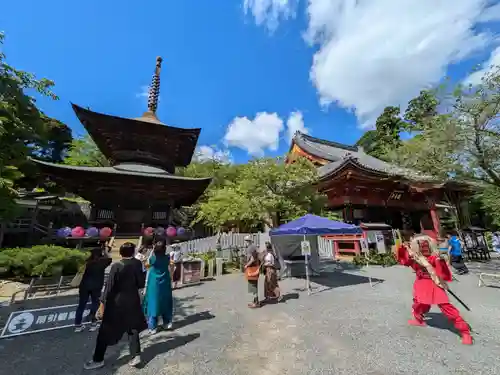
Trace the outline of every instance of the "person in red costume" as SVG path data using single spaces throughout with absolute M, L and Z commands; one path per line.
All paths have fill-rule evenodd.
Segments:
M 465 322 L 457 308 L 450 303 L 446 291 L 448 282 L 452 281 L 452 274 L 445 260 L 442 259 L 436 254 L 431 251 L 432 243 L 432 239 L 427 236 L 417 236 L 412 239 L 410 246 L 406 245 L 401 245 L 397 250 L 396 256 L 399 263 L 405 266 L 412 268 L 416 273 L 416 278 L 413 288 L 413 303 L 412 310 L 414 318 L 408 322 L 412 326 L 426 326 L 424 319 L 424 314 L 428 313 L 432 305 L 438 305 L 441 311 L 454 325 L 461 335 L 463 344 L 468 345 L 472 344 L 472 338 L 469 325 Z

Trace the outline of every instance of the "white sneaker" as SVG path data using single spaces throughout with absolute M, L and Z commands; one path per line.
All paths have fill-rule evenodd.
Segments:
M 170 322 L 166 325 L 166 329 L 169 330 L 171 330 L 173 328 L 173 324 L 174 323 Z
M 142 361 L 140 355 L 136 355 L 138 356 L 133 357 L 131 361 L 130 360 L 129 365 L 135 367 L 141 364 Z
M 77 325 L 79 326 L 75 326 L 74 331 L 75 333 L 79 333 L 84 331 L 85 327 L 82 325 Z
M 94 332 L 99 329 L 99 323 L 95 322 L 97 323 L 91 323 L 89 329 L 90 332 Z
M 99 362 L 95 362 L 93 360 L 86 362 L 84 365 L 84 369 L 87 370 L 91 370 L 98 369 L 104 367 L 104 361 Z
M 157 334 L 158 330 L 156 329 L 150 329 L 149 332 L 151 335 Z

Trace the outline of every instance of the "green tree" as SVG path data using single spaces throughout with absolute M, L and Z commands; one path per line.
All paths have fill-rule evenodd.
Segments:
M 425 130 L 405 141 L 396 149 L 386 151 L 386 158 L 394 163 L 410 169 L 416 170 L 441 179 L 448 179 L 454 176 L 463 175 L 463 167 L 459 162 L 460 153 L 457 153 L 457 138 L 460 131 L 452 117 L 448 115 L 438 115 L 431 119 L 428 119 L 429 123 Z
M 45 135 L 43 140 L 37 145 L 35 147 L 33 154 L 43 160 L 55 163 L 60 163 L 64 159 L 73 139 L 71 129 L 65 124 L 60 121 L 42 114 L 42 119 L 44 122 L 45 127 L 44 131 Z
M 263 158 L 253 160 L 247 164 L 238 166 L 237 178 L 214 187 L 208 191 L 206 200 L 200 203 L 195 222 L 201 222 L 216 229 L 220 228 L 229 224 L 235 224 L 242 228 L 251 228 L 263 224 L 273 227 L 283 222 L 302 215 L 308 212 L 315 213 L 322 213 L 326 203 L 326 197 L 318 193 L 313 185 L 317 176 L 316 167 L 306 159 L 300 158 L 291 164 L 285 163 L 283 159 Z
M 356 143 L 356 145 L 361 146 L 369 154 L 375 157 L 383 159 L 387 159 L 386 154 L 391 150 L 396 149 L 401 145 L 400 133 L 401 129 L 405 128 L 405 124 L 400 115 L 400 108 L 398 107 L 390 106 L 385 108 L 382 114 L 376 119 L 375 130 L 371 130 L 364 133 L 360 139 Z
M 390 159 L 400 165 L 422 171 L 443 179 L 453 179 L 461 181 L 469 181 L 478 191 L 477 196 L 483 207 L 496 223 L 500 224 L 500 212 L 498 202 L 500 194 L 500 126 L 498 119 L 500 108 L 500 69 L 493 67 L 482 79 L 479 84 L 467 86 L 459 85 L 443 93 L 441 97 L 434 96 L 437 91 L 422 92 L 419 97 L 411 101 L 405 116 L 411 124 L 411 129 L 418 131 L 414 137 L 406 141 L 397 149 L 389 153 Z M 447 108 L 439 108 L 443 98 L 450 104 Z
M 403 117 L 406 121 L 404 128 L 409 131 L 417 131 L 424 130 L 428 121 L 432 121 L 433 118 L 438 115 L 438 106 L 440 102 L 437 96 L 438 90 L 422 90 L 417 97 L 409 101 L 408 106 Z
M 73 139 L 66 157 L 63 162 L 68 165 L 79 166 L 83 166 L 104 167 L 110 165 L 109 161 L 98 148 L 90 136 L 88 135 L 81 138 Z
M 375 156 L 377 153 L 377 143 L 378 139 L 377 138 L 377 134 L 376 130 L 368 130 L 361 136 L 355 144 L 357 146 L 361 146 L 365 152 L 371 155 Z
M 16 194 L 14 182 L 22 177 L 18 167 L 26 162 L 26 157 L 32 153 L 32 146 L 40 144 L 46 137 L 46 123 L 41 112 L 37 109 L 35 98 L 27 94 L 28 90 L 57 100 L 57 96 L 50 90 L 55 83 L 46 79 L 38 79 L 32 74 L 18 70 L 7 64 L 5 60 L 5 54 L 0 52 L 0 220 L 10 218 L 15 212 L 14 198 Z M 0 33 L 0 44 L 3 44 L 4 35 Z

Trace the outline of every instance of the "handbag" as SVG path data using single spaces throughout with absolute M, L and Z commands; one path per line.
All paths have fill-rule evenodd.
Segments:
M 84 265 L 74 277 L 71 281 L 70 284 L 71 287 L 75 288 L 79 287 L 82 281 L 84 273 L 85 273 L 86 265 Z
M 249 281 L 254 281 L 258 280 L 260 271 L 260 264 L 255 265 L 251 266 L 250 266 L 246 268 L 245 273 L 246 279 Z

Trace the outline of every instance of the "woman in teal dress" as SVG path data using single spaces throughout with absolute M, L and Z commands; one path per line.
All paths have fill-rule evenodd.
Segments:
M 173 309 L 173 300 L 171 280 L 169 269 L 170 260 L 166 252 L 166 244 L 164 240 L 159 240 L 154 246 L 154 250 L 146 265 L 149 266 L 146 284 L 146 290 L 143 303 L 145 314 L 148 320 L 148 327 L 151 333 L 157 333 L 158 319 L 160 316 L 163 321 L 163 325 L 168 329 L 172 329 Z

